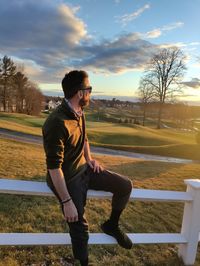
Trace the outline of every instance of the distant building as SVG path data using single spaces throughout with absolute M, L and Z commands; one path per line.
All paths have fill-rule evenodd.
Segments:
M 56 101 L 50 100 L 47 105 L 48 106 L 48 110 L 53 110 L 54 109 L 61 104 L 61 101 Z

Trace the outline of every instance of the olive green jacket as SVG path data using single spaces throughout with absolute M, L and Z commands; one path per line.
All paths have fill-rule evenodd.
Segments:
M 43 138 L 43 144 L 46 156 L 46 161 L 47 169 L 55 169 L 62 168 L 66 182 L 68 182 L 78 174 L 83 172 L 86 169 L 87 165 L 84 155 L 84 144 L 86 136 L 85 131 L 85 121 L 84 112 L 82 116 L 78 116 L 70 107 L 63 98 L 61 105 L 56 108 L 48 117 L 45 122 L 42 128 Z M 47 170 L 47 181 L 48 183 L 49 173 Z

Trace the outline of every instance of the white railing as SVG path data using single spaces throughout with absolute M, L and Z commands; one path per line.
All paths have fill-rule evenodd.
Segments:
M 185 265 L 193 265 L 195 261 L 199 239 L 200 225 L 200 180 L 191 180 L 193 179 L 184 181 L 187 186 L 187 192 L 140 189 L 133 189 L 129 200 L 152 201 L 164 201 L 183 202 L 185 203 L 184 210 L 181 233 L 132 233 L 126 234 L 130 237 L 134 244 L 169 243 L 179 244 L 179 248 L 178 255 L 182 258 Z M 0 233 L 0 246 L 15 245 L 68 245 L 72 243 L 68 233 Z M 0 179 L 0 193 L 45 196 L 55 196 L 45 182 L 26 181 L 20 180 Z M 89 244 L 117 244 L 116 240 L 110 236 L 102 233 L 90 233 Z M 88 198 L 96 198 L 111 199 L 113 193 L 90 190 L 88 192 Z

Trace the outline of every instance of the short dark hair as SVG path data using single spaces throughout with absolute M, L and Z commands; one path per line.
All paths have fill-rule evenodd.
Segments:
M 82 70 L 73 70 L 66 74 L 62 81 L 62 87 L 65 97 L 66 98 L 68 99 L 73 97 L 78 91 L 80 87 L 83 82 L 84 79 L 88 77 L 88 73 Z

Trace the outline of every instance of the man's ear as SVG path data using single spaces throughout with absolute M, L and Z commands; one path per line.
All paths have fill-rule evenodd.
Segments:
M 80 99 L 83 98 L 83 91 L 79 90 L 78 93 L 78 95 Z

